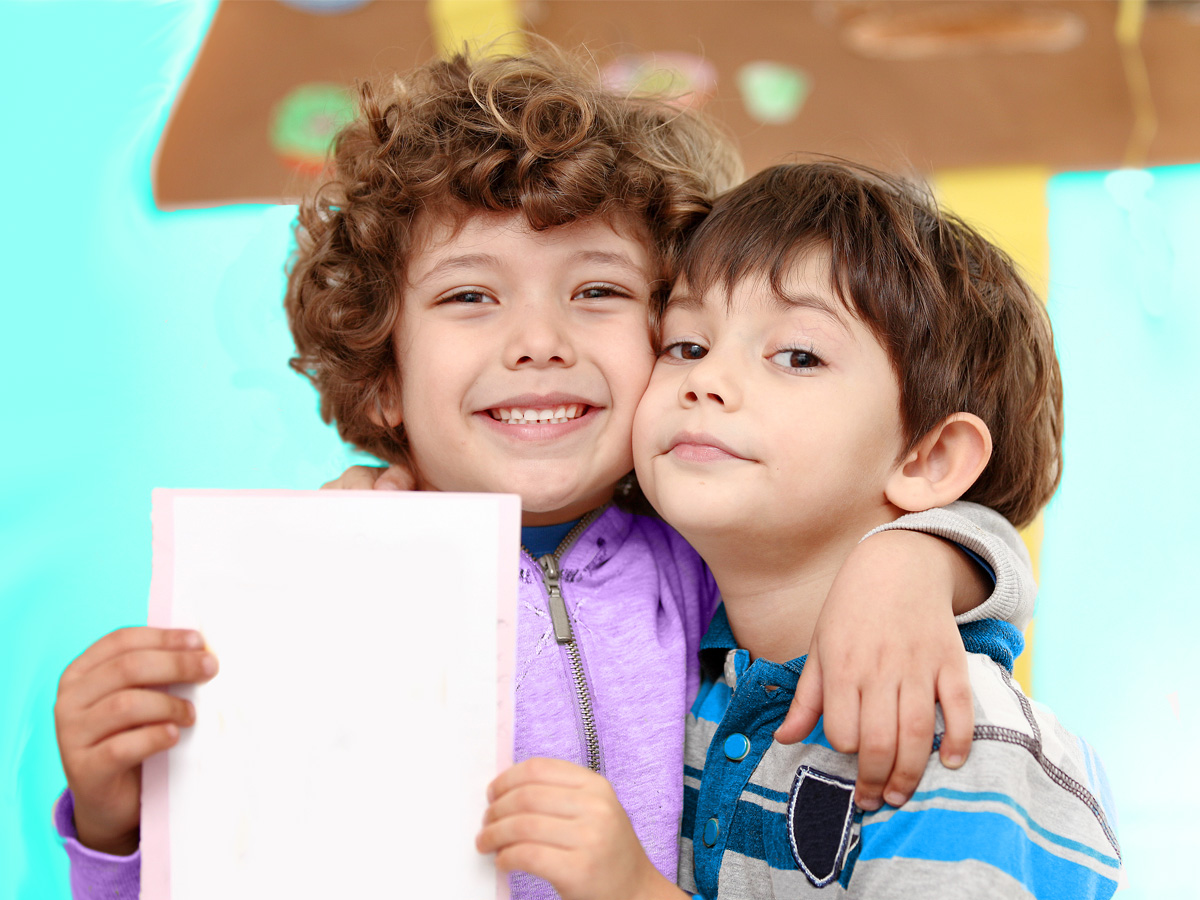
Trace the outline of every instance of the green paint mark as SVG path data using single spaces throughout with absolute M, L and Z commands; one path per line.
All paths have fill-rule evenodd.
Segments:
M 811 81 L 807 74 L 799 69 L 772 62 L 760 61 L 746 64 L 738 71 L 737 82 L 747 113 L 756 121 L 766 124 L 786 124 L 797 117 L 811 89 Z

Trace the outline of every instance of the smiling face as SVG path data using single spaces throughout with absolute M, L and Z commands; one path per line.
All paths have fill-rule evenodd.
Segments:
M 782 284 L 786 297 L 777 296 L 765 279 L 751 278 L 738 283 L 728 297 L 719 284 L 702 297 L 689 296 L 686 285 L 677 285 L 663 321 L 663 348 L 635 421 L 635 457 L 640 485 L 659 512 L 706 556 L 781 546 L 787 553 L 856 541 L 870 528 L 896 517 L 898 511 L 888 503 L 884 491 L 903 447 L 898 384 L 887 355 L 870 331 L 848 311 L 829 283 L 826 251 L 803 252 Z
M 410 260 L 394 345 L 400 373 L 399 399 L 385 414 L 390 425 L 403 424 L 421 489 L 520 493 L 527 526 L 568 521 L 609 500 L 617 482 L 632 468 L 631 437 L 633 414 L 654 366 L 647 316 L 652 283 L 649 253 L 640 238 L 594 219 L 536 232 L 517 214 L 474 214 L 457 231 L 449 222 L 431 222 L 421 250 Z

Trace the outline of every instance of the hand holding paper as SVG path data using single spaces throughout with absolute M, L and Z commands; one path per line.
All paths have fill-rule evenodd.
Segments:
M 216 657 L 204 651 L 203 638 L 195 631 L 144 627 L 119 629 L 98 640 L 67 668 L 60 679 L 55 714 L 57 737 L 63 766 L 74 800 L 76 830 L 81 843 L 92 849 L 116 855 L 129 855 L 137 849 L 141 791 L 141 764 L 145 759 L 176 744 L 182 727 L 190 726 L 196 717 L 191 703 L 155 688 L 159 686 L 205 682 L 216 674 Z
M 566 761 L 534 757 L 507 769 L 488 786 L 490 804 L 475 844 L 481 853 L 496 853 L 496 867 L 502 871 L 522 870 L 548 880 L 564 900 L 678 900 L 686 895 L 659 873 L 647 857 L 630 822 L 607 779 L 596 773 Z

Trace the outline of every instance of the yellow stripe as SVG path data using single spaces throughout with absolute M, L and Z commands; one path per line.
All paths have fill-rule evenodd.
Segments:
M 1049 267 L 1047 182 L 1052 173 L 1048 168 L 1036 166 L 946 171 L 934 177 L 934 184 L 940 203 L 977 228 L 1012 256 L 1030 285 L 1043 300 L 1047 296 Z M 1032 696 L 1032 673 L 1034 661 L 1034 622 L 1025 631 L 1026 648 L 1016 662 L 1014 673 L 1025 692 Z M 1039 574 L 1040 551 L 1043 530 L 1041 514 L 1021 533 L 1033 561 L 1035 579 Z
M 444 58 L 466 49 L 491 55 L 517 54 L 525 50 L 523 30 L 526 26 L 516 0 L 428 0 L 427 13 L 439 52 Z

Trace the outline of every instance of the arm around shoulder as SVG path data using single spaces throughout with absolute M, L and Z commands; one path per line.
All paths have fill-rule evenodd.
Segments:
M 1009 622 L 1021 629 L 1025 628 L 1032 617 L 1037 588 L 1028 551 L 1018 531 L 1002 516 L 989 508 L 965 501 L 956 501 L 945 506 L 903 516 L 870 532 L 867 537 L 883 531 L 897 529 L 916 531 L 936 535 L 975 553 L 990 566 L 995 576 L 995 587 L 991 595 L 981 604 L 955 617 L 959 624 L 990 618 Z

